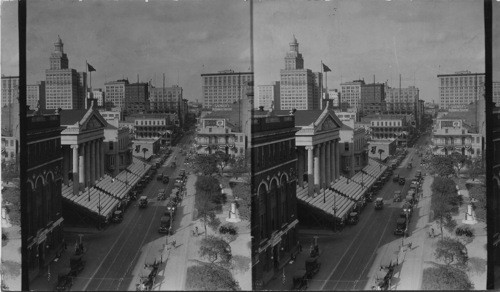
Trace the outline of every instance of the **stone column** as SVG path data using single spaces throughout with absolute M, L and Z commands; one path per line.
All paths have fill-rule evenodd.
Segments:
M 321 144 L 319 144 L 315 146 L 314 161 L 314 175 L 313 173 L 314 179 L 314 185 L 316 186 L 320 186 L 320 148 Z
M 84 184 L 87 188 L 89 185 L 89 183 L 91 179 L 90 174 L 91 167 L 90 164 L 90 153 L 91 147 L 90 142 L 86 142 L 85 145 L 85 180 Z
M 100 174 L 100 168 L 99 166 L 101 157 L 100 159 L 99 142 L 99 140 L 95 140 L 94 143 L 94 151 L 95 155 L 94 157 L 95 161 L 95 165 L 94 169 L 95 173 L 95 180 L 96 180 L 100 179 L 101 175 Z
M 85 143 L 83 143 L 79 145 L 79 161 L 78 165 L 79 169 L 78 174 L 79 172 L 79 182 L 80 190 L 83 190 L 85 183 L 86 176 L 85 175 L 85 150 Z
M 297 167 L 298 179 L 298 183 L 300 187 L 303 187 L 303 183 L 304 165 L 304 152 L 302 147 L 297 147 Z
M 100 162 L 100 170 L 101 176 L 104 176 L 104 167 L 105 163 L 104 162 L 105 158 L 104 151 L 103 141 L 102 138 L 99 142 L 100 154 L 101 159 Z
M 326 154 L 325 158 L 326 164 L 325 170 L 326 176 L 326 186 L 329 187 L 332 180 L 331 171 L 331 158 L 330 154 L 331 150 L 330 151 L 331 145 L 331 141 L 327 141 L 326 144 L 325 154 Z
M 69 149 L 68 146 L 62 146 L 63 158 L 63 184 L 67 186 L 69 182 L 68 180 L 69 164 L 71 158 L 69 153 Z
M 313 151 L 314 147 L 312 146 L 307 146 L 306 148 L 308 155 L 308 166 L 307 170 L 308 176 L 308 194 L 311 196 L 314 190 L 314 186 L 313 163 Z
M 338 177 L 340 174 L 340 152 L 339 143 L 338 145 L 339 140 L 337 138 L 335 145 L 336 145 L 335 149 L 336 147 L 335 158 L 336 156 L 336 161 L 338 161 L 338 163 L 336 163 L 336 172 Z
M 331 172 L 332 180 L 335 180 L 336 178 L 335 166 L 337 162 L 336 162 L 335 158 L 334 153 L 335 142 L 333 140 L 331 143 L 330 152 L 330 156 L 331 166 L 330 170 Z
M 72 153 L 72 166 L 73 186 L 73 194 L 76 195 L 78 194 L 80 185 L 79 180 L 80 182 L 79 173 L 79 166 L 78 145 L 71 145 Z
M 322 143 L 320 147 L 320 158 L 319 156 L 320 164 L 320 187 L 323 188 L 325 187 L 326 183 L 326 157 L 325 153 L 326 147 L 326 143 Z
M 93 187 L 95 180 L 95 171 L 94 173 L 95 165 L 95 156 L 94 141 L 89 141 L 88 144 L 89 142 L 90 150 L 89 148 L 90 153 L 89 157 L 90 163 L 89 162 L 90 167 L 89 174 L 90 185 L 92 185 Z

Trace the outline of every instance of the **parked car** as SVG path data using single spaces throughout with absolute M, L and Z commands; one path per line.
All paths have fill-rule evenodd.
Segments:
M 147 196 L 141 196 L 139 200 L 139 207 L 142 208 L 146 208 L 148 204 L 148 200 Z
M 375 201 L 375 208 L 376 210 L 383 209 L 383 204 L 384 206 L 383 199 L 383 198 L 378 197 Z
M 399 185 L 405 185 L 406 181 L 404 177 L 400 177 L 399 180 Z

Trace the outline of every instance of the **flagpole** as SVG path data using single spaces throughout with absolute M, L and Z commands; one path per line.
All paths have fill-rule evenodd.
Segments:
M 84 95 L 85 109 L 89 108 L 88 107 L 88 102 L 87 98 L 88 100 L 87 93 L 88 89 L 85 83 L 85 97 Z M 86 64 L 85 66 L 86 70 L 86 74 L 88 74 L 88 62 L 86 59 Z
M 321 89 L 320 104 L 320 109 L 323 109 L 323 86 L 321 83 Z M 324 73 L 322 59 L 321 62 L 321 70 L 322 74 Z

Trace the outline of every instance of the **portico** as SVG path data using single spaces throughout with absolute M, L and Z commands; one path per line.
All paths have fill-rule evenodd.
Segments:
M 69 185 L 70 175 L 73 182 L 73 194 L 77 196 L 79 192 L 87 187 L 94 186 L 96 182 L 104 175 L 104 147 L 103 143 L 104 137 L 104 129 L 107 123 L 102 117 L 97 110 L 90 108 L 87 110 L 77 110 L 61 111 L 61 125 L 67 127 L 61 133 L 61 143 L 63 154 L 63 184 Z

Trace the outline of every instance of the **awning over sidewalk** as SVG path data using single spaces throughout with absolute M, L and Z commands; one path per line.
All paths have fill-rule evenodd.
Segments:
M 307 183 L 304 183 L 304 188 L 297 187 L 297 199 L 309 206 L 322 211 L 329 215 L 339 218 L 344 218 L 354 207 L 355 201 L 347 197 L 341 195 L 329 189 L 324 190 L 320 190 L 320 193 L 313 196 L 308 196 L 308 190 Z M 334 207 L 337 207 L 335 212 Z
M 101 208 L 100 212 L 101 216 L 106 218 L 110 217 L 113 212 L 116 208 L 119 202 L 119 200 L 95 188 L 85 189 L 85 191 L 80 191 L 78 195 L 73 195 L 73 182 L 69 181 L 69 187 L 63 184 L 62 189 L 62 198 L 67 202 L 73 205 L 78 208 L 80 208 L 95 215 L 99 215 L 98 205 L 100 201 Z

